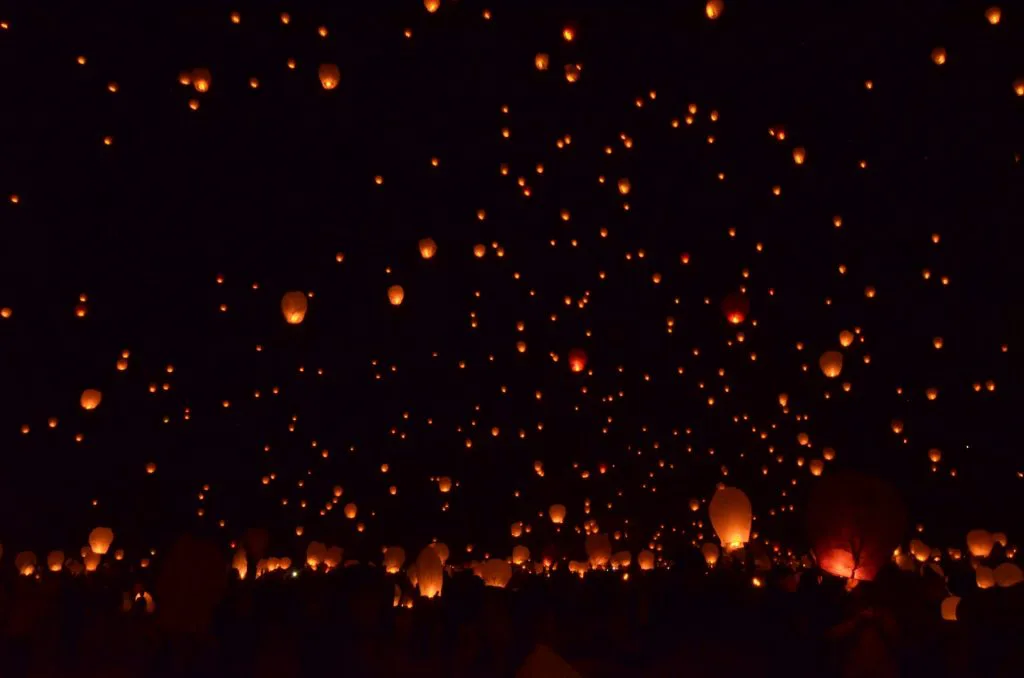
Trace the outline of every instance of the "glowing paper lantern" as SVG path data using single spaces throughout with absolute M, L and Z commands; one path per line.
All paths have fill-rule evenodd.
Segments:
M 93 389 L 87 389 L 82 392 L 80 399 L 80 404 L 83 409 L 88 410 L 93 410 L 98 407 L 102 399 L 102 394 L 100 391 Z
M 850 346 L 854 340 L 854 334 L 847 330 L 842 330 L 839 335 L 839 341 L 841 346 L 845 348 Z
M 1010 587 L 1019 584 L 1024 578 L 1024 573 L 1019 566 L 1014 563 L 1008 562 L 1004 562 L 995 568 L 993 572 L 993 577 L 996 584 L 1001 587 Z
M 978 587 L 983 589 L 992 588 L 996 584 L 993 570 L 991 568 L 984 566 L 979 566 L 976 570 L 976 582 Z
M 349 519 L 355 519 L 357 512 L 357 504 L 349 502 L 351 503 L 346 504 L 344 508 L 344 515 Z
M 649 550 L 643 550 L 638 553 L 637 559 L 640 570 L 644 571 L 653 570 L 655 563 L 655 556 L 653 552 Z
M 388 297 L 391 304 L 395 306 L 401 305 L 404 299 L 404 288 L 400 285 L 392 285 L 388 290 Z
M 444 570 L 442 562 L 435 550 L 429 546 L 422 549 L 415 562 L 416 572 L 416 583 L 420 596 L 430 598 L 440 596 L 442 592 L 444 575 Z
M 307 311 L 308 305 L 306 294 L 299 291 L 291 291 L 283 295 L 281 302 L 281 309 L 287 323 L 293 325 L 302 323 Z
M 714 567 L 719 558 L 720 550 L 716 544 L 709 542 L 703 545 L 701 550 L 706 562 L 709 567 Z
M 64 559 L 64 553 L 59 550 L 54 550 L 49 553 L 47 557 L 47 567 L 52 572 L 60 572 L 63 567 Z
M 449 557 L 449 549 L 444 543 L 436 542 L 429 545 L 429 548 L 433 549 L 438 556 L 443 566 L 446 563 Z
M 387 547 L 384 552 L 384 567 L 386 572 L 390 574 L 395 574 L 399 572 L 406 559 L 406 555 L 403 548 L 397 547 Z
M 512 574 L 511 567 L 505 560 L 491 558 L 481 564 L 477 572 L 486 585 L 490 587 L 504 588 L 510 579 Z
M 31 576 L 35 571 L 37 561 L 34 553 L 27 551 L 18 553 L 15 558 L 15 566 L 18 572 L 23 576 Z
M 738 293 L 731 293 L 724 298 L 721 304 L 721 309 L 726 319 L 730 324 L 737 325 L 742 324 L 749 313 L 750 307 L 749 301 L 745 295 Z
M 554 504 L 549 507 L 549 516 L 553 524 L 562 524 L 566 516 L 566 506 L 559 504 Z
M 246 551 L 242 548 L 238 548 L 233 555 L 231 566 L 237 573 L 240 580 L 244 580 L 247 574 L 248 568 L 248 563 Z
M 940 610 L 941 612 L 942 619 L 948 621 L 957 621 L 957 608 L 960 601 L 960 597 L 954 596 L 948 596 L 942 601 Z
M 438 488 L 441 493 L 447 493 L 451 491 L 452 485 L 452 481 L 450 477 L 445 476 L 438 478 Z
M 724 11 L 724 0 L 708 0 L 705 6 L 705 12 L 707 17 L 712 20 L 716 20 L 721 17 L 721 16 Z
M 575 373 L 581 372 L 585 369 L 587 362 L 587 354 L 583 349 L 575 348 L 569 351 L 569 363 L 571 371 Z
M 968 549 L 973 556 L 980 558 L 986 558 L 991 553 L 994 543 L 992 536 L 987 530 L 977 529 L 967 533 L 967 543 Z
M 521 565 L 530 560 L 530 549 L 522 545 L 516 545 L 512 551 L 512 560 L 514 564 Z
M 732 487 L 724 487 L 717 490 L 709 505 L 709 514 L 712 525 L 715 531 L 726 550 L 732 550 L 743 546 L 749 539 L 752 523 L 752 509 L 750 501 L 743 491 Z
M 335 64 L 325 63 L 319 66 L 318 75 L 323 89 L 328 90 L 334 90 L 340 81 L 340 70 Z
M 823 353 L 819 359 L 819 366 L 824 375 L 829 378 L 835 378 L 839 376 L 842 370 L 843 364 L 843 355 L 838 351 L 829 350 Z
M 596 569 L 604 568 L 609 563 L 612 553 L 611 543 L 609 537 L 605 534 L 592 534 L 587 536 L 585 543 L 586 550 L 591 568 Z
M 88 539 L 89 546 L 92 552 L 99 555 L 103 555 L 107 553 L 114 538 L 114 533 L 110 528 L 102 527 L 97 527 L 90 532 Z
M 434 240 L 428 237 L 420 240 L 418 244 L 420 254 L 423 259 L 427 260 L 432 258 L 436 254 L 437 246 Z
M 306 563 L 308 567 L 315 569 L 323 563 L 325 558 L 327 549 L 325 544 L 313 540 L 307 547 L 306 558 Z
M 820 569 L 835 575 L 852 579 L 871 580 L 890 559 L 894 550 L 902 538 L 905 526 L 906 514 L 898 495 L 892 487 L 883 481 L 853 472 L 832 473 L 812 488 L 808 509 L 808 533 Z

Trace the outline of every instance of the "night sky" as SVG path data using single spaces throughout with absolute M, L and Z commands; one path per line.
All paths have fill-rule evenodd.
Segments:
M 0 360 L 0 538 L 6 551 L 79 548 L 95 525 L 110 525 L 131 560 L 189 530 L 228 543 L 250 527 L 268 528 L 273 551 L 301 556 L 311 538 L 342 545 L 351 557 L 373 559 L 382 545 L 446 541 L 456 560 L 507 555 L 516 542 L 540 551 L 551 541 L 583 554 L 583 521 L 592 519 L 633 553 L 656 542 L 665 561 L 714 538 L 706 508 L 718 482 L 745 490 L 754 506 L 756 541 L 803 554 L 811 463 L 834 451 L 821 476 L 850 468 L 893 482 L 928 544 L 960 547 L 969 528 L 1015 532 L 1024 510 L 1019 428 L 1021 328 L 1018 273 L 1024 109 L 1024 9 L 1007 2 L 994 24 L 985 2 L 781 3 L 729 0 L 714 21 L 702 3 L 441 1 L 435 13 L 416 0 L 398 2 L 186 3 L 109 7 L 110 3 L 7 3 L 0 7 L 0 196 Z M 303 323 L 286 324 L 280 302 L 289 290 L 308 294 Z M 832 349 L 844 355 L 841 375 L 827 379 L 818 359 Z M 740 297 L 750 306 L 741 323 L 731 324 L 722 303 Z M 336 64 L 341 78 L 328 90 L 317 76 L 321 64 Z M 558 536 L 546 514 L 556 502 L 569 512 Z M 88 412 L 79 403 L 85 388 L 102 392 L 101 405 Z M 509 535 L 516 520 L 533 527 L 519 542 Z M 583 371 L 570 368 L 573 349 L 586 352 Z M 433 258 L 420 256 L 424 237 L 437 243 Z M 393 284 L 405 290 L 400 306 L 388 302 Z M 208 91 L 200 92 L 196 69 L 208 69 Z

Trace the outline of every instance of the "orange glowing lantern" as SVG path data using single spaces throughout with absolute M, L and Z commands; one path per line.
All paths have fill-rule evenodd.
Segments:
M 575 348 L 569 351 L 569 365 L 572 372 L 577 373 L 582 372 L 586 366 L 588 357 L 585 351 L 579 348 Z
M 281 310 L 287 323 L 294 325 L 302 323 L 306 314 L 308 307 L 308 301 L 305 293 L 298 291 L 291 291 L 283 295 L 281 302 Z
M 889 560 L 895 548 L 902 538 L 906 519 L 905 510 L 895 490 L 883 481 L 853 472 L 832 473 L 812 489 L 808 510 L 808 530 L 815 556 L 821 569 L 834 575 L 852 579 L 871 580 Z
M 747 495 L 741 490 L 731 487 L 722 487 L 716 491 L 709 505 L 709 514 L 712 525 L 715 531 L 726 550 L 732 550 L 742 547 L 749 539 L 752 523 L 752 507 Z
M 93 410 L 98 407 L 102 399 L 102 394 L 100 391 L 93 389 L 87 389 L 82 392 L 80 399 L 80 404 L 83 409 L 88 410 Z
M 745 295 L 738 293 L 731 293 L 724 298 L 721 305 L 722 311 L 726 319 L 730 324 L 737 325 L 742 324 L 748 315 L 750 308 L 749 301 Z

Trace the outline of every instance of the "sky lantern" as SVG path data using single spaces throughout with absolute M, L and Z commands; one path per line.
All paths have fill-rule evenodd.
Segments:
M 572 348 L 569 353 L 569 365 L 572 372 L 577 373 L 581 372 L 585 369 L 587 362 L 587 354 L 583 349 L 577 348 Z
M 806 155 L 806 151 L 804 147 L 797 147 L 793 149 L 792 154 L 795 165 L 803 165 L 805 161 Z
M 437 248 L 435 241 L 431 238 L 427 237 L 420 240 L 418 244 L 420 254 L 423 259 L 428 260 L 432 258 L 436 254 Z
M 514 565 L 521 565 L 530 560 L 530 552 L 529 548 L 523 545 L 516 545 L 512 551 L 512 560 Z
M 329 63 L 324 63 L 319 66 L 318 71 L 318 77 L 324 90 L 334 90 L 340 81 L 340 72 L 337 65 Z
M 106 554 L 114 538 L 114 533 L 110 528 L 102 527 L 97 527 L 90 532 L 88 539 L 89 546 L 92 552 L 99 555 Z
M 564 522 L 566 515 L 566 506 L 559 504 L 554 504 L 549 507 L 549 516 L 552 523 L 556 524 L 561 524 Z
M 987 21 L 992 25 L 996 25 L 1000 22 L 1001 18 L 1001 8 L 998 6 L 991 6 L 986 10 L 985 15 Z
M 946 597 L 941 603 L 940 610 L 942 619 L 946 621 L 957 621 L 957 608 L 960 601 L 960 597 L 950 595 Z
M 405 561 L 406 557 L 405 551 L 401 547 L 396 546 L 392 547 L 387 547 L 384 551 L 384 565 L 385 571 L 389 574 L 397 574 L 400 570 Z
M 415 562 L 417 585 L 420 596 L 427 598 L 433 598 L 441 595 L 443 586 L 444 570 L 442 562 L 436 550 L 428 546 L 421 550 Z
M 823 472 L 824 468 L 824 464 L 823 460 L 819 459 L 814 459 L 809 462 L 809 467 L 810 473 L 814 476 L 821 476 Z
M 99 405 L 102 398 L 102 394 L 100 391 L 93 389 L 87 389 L 82 392 L 80 399 L 80 405 L 85 410 L 95 410 Z
M 433 549 L 440 559 L 442 566 L 446 563 L 450 555 L 449 550 L 446 544 L 439 542 L 434 542 L 429 545 L 429 548 Z
M 724 0 L 708 0 L 705 6 L 705 12 L 707 17 L 712 20 L 716 20 L 721 17 L 721 16 L 724 11 Z
M 52 550 L 47 557 L 47 568 L 52 572 L 59 572 L 62 570 L 64 561 L 65 560 L 63 551 L 57 550 Z
M 726 550 L 732 550 L 742 547 L 749 539 L 752 523 L 752 508 L 748 497 L 742 490 L 732 487 L 722 487 L 716 491 L 709 505 L 709 514 L 712 525 L 715 531 Z
M 610 560 L 612 553 L 612 548 L 610 540 L 607 534 L 591 534 L 586 537 L 585 546 L 590 567 L 594 569 L 600 569 L 606 567 Z
M 631 181 L 627 178 L 620 178 L 617 185 L 619 193 L 624 196 L 629 194 L 631 190 Z
M 550 62 L 550 56 L 546 53 L 536 53 L 534 61 L 535 68 L 539 71 L 544 71 L 548 70 Z
M 980 558 L 985 558 L 989 556 L 994 545 L 994 539 L 989 531 L 981 529 L 976 529 L 968 532 L 966 539 L 967 543 L 968 549 L 973 556 Z
M 192 71 L 190 79 L 193 86 L 197 92 L 204 93 L 208 91 L 210 87 L 212 79 L 209 69 L 204 68 L 197 68 Z
M 843 355 L 838 351 L 831 350 L 823 353 L 819 359 L 819 366 L 823 374 L 829 378 L 835 378 L 839 376 L 842 370 L 843 364 Z
M 511 567 L 507 561 L 501 559 L 491 558 L 482 563 L 478 570 L 478 574 L 487 587 L 505 588 L 512 575 Z
M 523 524 L 520 520 L 516 522 L 511 524 L 510 529 L 511 536 L 514 538 L 519 538 L 523 533 Z
M 851 471 L 830 474 L 813 487 L 808 505 L 807 525 L 813 552 L 821 569 L 834 575 L 859 580 L 871 580 L 890 559 L 895 548 L 902 540 L 906 518 L 905 510 L 896 490 L 881 480 Z
M 19 552 L 15 557 L 15 566 L 18 572 L 23 576 L 31 576 L 35 571 L 37 561 L 34 553 L 30 551 Z
M 235 570 L 240 580 L 244 580 L 248 570 L 248 563 L 246 551 L 242 548 L 238 548 L 233 555 L 231 564 L 231 568 Z
M 440 0 L 424 0 L 424 6 L 428 13 L 436 13 L 440 6 Z
M 350 519 L 355 519 L 357 512 L 357 505 L 352 502 L 345 504 L 344 510 L 344 514 L 346 518 Z
M 452 487 L 452 481 L 450 477 L 445 476 L 438 478 L 438 488 L 441 493 L 447 493 L 451 491 Z
M 388 297 L 390 302 L 393 306 L 397 306 L 401 305 L 404 299 L 404 288 L 400 285 L 392 285 L 388 290 Z
M 935 47 L 931 52 L 931 60 L 937 65 L 942 65 L 946 63 L 947 58 L 947 54 L 945 48 L 941 47 Z
M 994 587 L 996 583 L 993 570 L 986 566 L 978 566 L 975 571 L 976 575 L 976 583 L 978 588 L 985 589 Z
M 730 324 L 737 325 L 743 323 L 749 313 L 750 307 L 749 301 L 745 295 L 738 293 L 731 293 L 724 298 L 721 305 L 722 311 L 726 319 Z
M 720 551 L 719 547 L 715 544 L 711 542 L 707 542 L 702 546 L 701 551 L 709 567 L 714 567 L 719 559 Z
M 296 325 L 302 323 L 306 314 L 308 307 L 308 301 L 305 293 L 298 291 L 291 291 L 284 294 L 281 301 L 281 309 L 285 319 L 288 324 Z
M 854 334 L 847 330 L 842 330 L 839 335 L 839 341 L 840 345 L 844 348 L 848 347 L 853 344 L 854 338 Z
M 1002 563 L 993 570 L 993 577 L 996 584 L 1000 587 L 1010 587 L 1021 583 L 1024 579 L 1024 573 L 1017 564 L 1009 562 Z
M 306 557 L 306 563 L 308 567 L 315 569 L 321 565 L 324 561 L 326 554 L 327 546 L 321 542 L 313 541 L 307 546 Z
M 640 570 L 645 571 L 653 570 L 655 563 L 655 556 L 653 552 L 645 549 L 638 553 L 637 558 L 638 565 Z

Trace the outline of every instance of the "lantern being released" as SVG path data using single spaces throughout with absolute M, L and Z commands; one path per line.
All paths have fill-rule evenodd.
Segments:
M 750 501 L 743 491 L 732 487 L 722 487 L 716 491 L 709 505 L 709 513 L 712 525 L 721 542 L 727 551 L 742 547 L 749 539 L 752 523 L 752 510 Z
M 726 319 L 730 324 L 737 325 L 742 324 L 749 313 L 750 307 L 749 301 L 745 295 L 738 293 L 731 293 L 724 298 L 721 305 L 722 311 Z
M 808 509 L 808 530 L 813 552 L 821 569 L 834 575 L 852 579 L 871 580 L 890 559 L 895 548 L 902 540 L 906 518 L 905 509 L 896 491 L 883 481 L 854 472 L 841 472 L 828 475 L 812 489 Z

